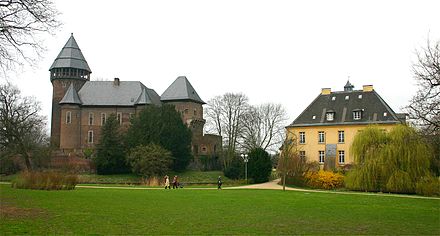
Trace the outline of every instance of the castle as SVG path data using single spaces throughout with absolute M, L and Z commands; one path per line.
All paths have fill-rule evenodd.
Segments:
M 181 113 L 182 121 L 192 130 L 192 152 L 194 156 L 205 155 L 213 155 L 221 149 L 221 136 L 209 134 L 203 134 L 203 129 L 205 122 L 203 115 L 203 107 L 205 103 L 199 96 L 189 81 L 185 76 L 179 76 L 160 96 L 152 89 L 147 87 L 139 81 L 121 81 L 118 77 L 111 81 L 90 81 L 91 70 L 72 34 L 60 52 L 50 68 L 50 79 L 53 86 L 51 132 L 51 144 L 56 147 L 64 154 L 75 153 L 80 153 L 87 148 L 93 148 L 100 141 L 100 131 L 110 114 L 115 114 L 122 127 L 127 128 L 130 123 L 130 118 L 136 115 L 147 106 L 155 105 L 170 104 L 174 105 L 176 110 Z

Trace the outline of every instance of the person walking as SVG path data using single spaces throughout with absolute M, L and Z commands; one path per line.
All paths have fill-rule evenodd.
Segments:
M 221 177 L 220 175 L 218 178 L 217 184 L 218 182 L 218 189 L 221 189 L 222 184 Z
M 168 189 L 166 188 L 170 189 L 170 183 L 168 175 L 165 175 L 164 179 L 165 181 L 165 189 Z
M 173 179 L 173 183 L 172 181 L 173 185 L 173 189 L 177 188 L 176 189 L 179 187 L 178 186 L 178 178 L 176 174 Z

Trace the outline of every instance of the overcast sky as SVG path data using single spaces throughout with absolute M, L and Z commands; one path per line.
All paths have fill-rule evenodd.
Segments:
M 277 1 L 273 0 L 263 1 L 250 0 L 212 1 L 124 1 L 56 0 L 56 4 L 63 26 L 54 36 L 46 36 L 45 45 L 48 49 L 35 69 L 27 67 L 17 75 L 9 75 L 11 81 L 19 86 L 25 95 L 35 96 L 42 104 L 42 114 L 50 118 L 52 91 L 48 70 L 72 32 L 92 71 L 91 79 L 111 80 L 115 77 L 128 81 L 140 81 L 160 94 L 180 75 L 186 76 L 203 100 L 207 101 L 215 96 L 230 92 L 242 92 L 249 97 L 251 104 L 270 103 L 280 103 L 287 109 L 290 123 L 318 96 L 322 87 L 331 87 L 333 92 L 342 90 L 349 76 L 356 89 L 360 89 L 365 84 L 372 84 L 375 89 L 396 112 L 400 112 L 415 92 L 417 87 L 411 72 L 411 65 L 415 60 L 415 49 L 425 46 L 428 36 L 433 40 L 440 40 L 440 1 Z

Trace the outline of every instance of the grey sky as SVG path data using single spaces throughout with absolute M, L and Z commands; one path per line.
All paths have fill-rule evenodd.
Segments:
M 180 75 L 186 75 L 203 100 L 207 101 L 213 97 L 228 92 L 242 92 L 249 97 L 252 104 L 270 102 L 283 104 L 289 114 L 289 123 L 293 121 L 320 92 L 322 87 L 329 87 L 333 90 L 342 90 L 349 76 L 356 90 L 365 84 L 373 84 L 376 90 L 397 113 L 406 105 L 416 89 L 411 70 L 415 49 L 426 45 L 427 38 L 440 40 L 440 1 L 236 1 L 96 1 L 78 0 L 74 1 L 56 0 L 56 6 L 62 14 L 59 18 L 65 25 L 52 37 L 48 36 L 45 42 L 48 50 L 36 69 L 25 67 L 23 72 L 10 78 L 27 95 L 32 95 L 42 102 L 42 114 L 50 118 L 52 91 L 48 69 L 69 37 L 73 33 L 92 71 L 92 80 L 100 79 L 111 80 L 116 76 L 123 80 L 139 80 L 160 94 Z

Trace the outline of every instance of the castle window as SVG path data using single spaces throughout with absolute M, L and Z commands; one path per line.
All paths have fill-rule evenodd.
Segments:
M 305 153 L 307 152 L 303 151 L 299 151 L 299 156 L 301 159 L 305 159 L 306 158 L 306 154 Z
M 122 123 L 122 114 L 123 113 L 119 112 L 117 114 L 117 121 L 118 119 L 120 126 Z
M 334 119 L 334 112 L 328 112 L 327 114 L 326 112 L 326 117 L 327 121 L 333 121 Z
M 195 108 L 194 110 L 194 116 L 198 115 L 197 114 L 197 110 Z
M 336 97 L 334 95 L 332 98 L 332 101 L 335 101 L 336 99 Z
M 94 113 L 89 113 L 89 123 L 88 121 L 89 125 L 93 125 L 94 123 Z
M 387 116 L 387 112 L 384 112 L 383 115 L 385 118 Z
M 323 151 L 319 151 L 319 163 L 322 163 L 320 164 L 324 163 L 325 159 L 325 152 Z
M 89 131 L 88 132 L 88 142 L 89 144 L 93 144 L 94 135 L 92 130 L 91 130 Z
M 362 94 L 360 94 L 359 96 L 358 94 L 358 99 L 362 99 Z
M 324 131 L 319 131 L 318 134 L 318 143 L 325 143 L 325 135 Z
M 349 100 L 349 96 L 347 96 L 349 95 L 345 96 L 345 100 Z
M 71 113 L 72 112 L 68 111 L 66 113 L 66 124 L 70 124 L 71 122 Z
M 106 122 L 106 113 L 101 113 L 101 125 L 104 125 Z
M 312 115 L 312 119 L 315 120 L 316 118 L 315 114 L 313 117 Z
M 299 143 L 301 144 L 305 144 L 306 141 L 305 132 L 300 132 L 299 131 L 300 137 Z
M 345 141 L 345 135 L 344 131 L 338 131 L 338 143 L 344 143 Z
M 353 111 L 353 119 L 356 120 L 360 120 L 362 115 L 362 114 L 361 110 L 357 110 Z
M 344 164 L 345 162 L 345 152 L 344 150 L 340 150 L 339 152 L 338 150 L 339 164 Z

